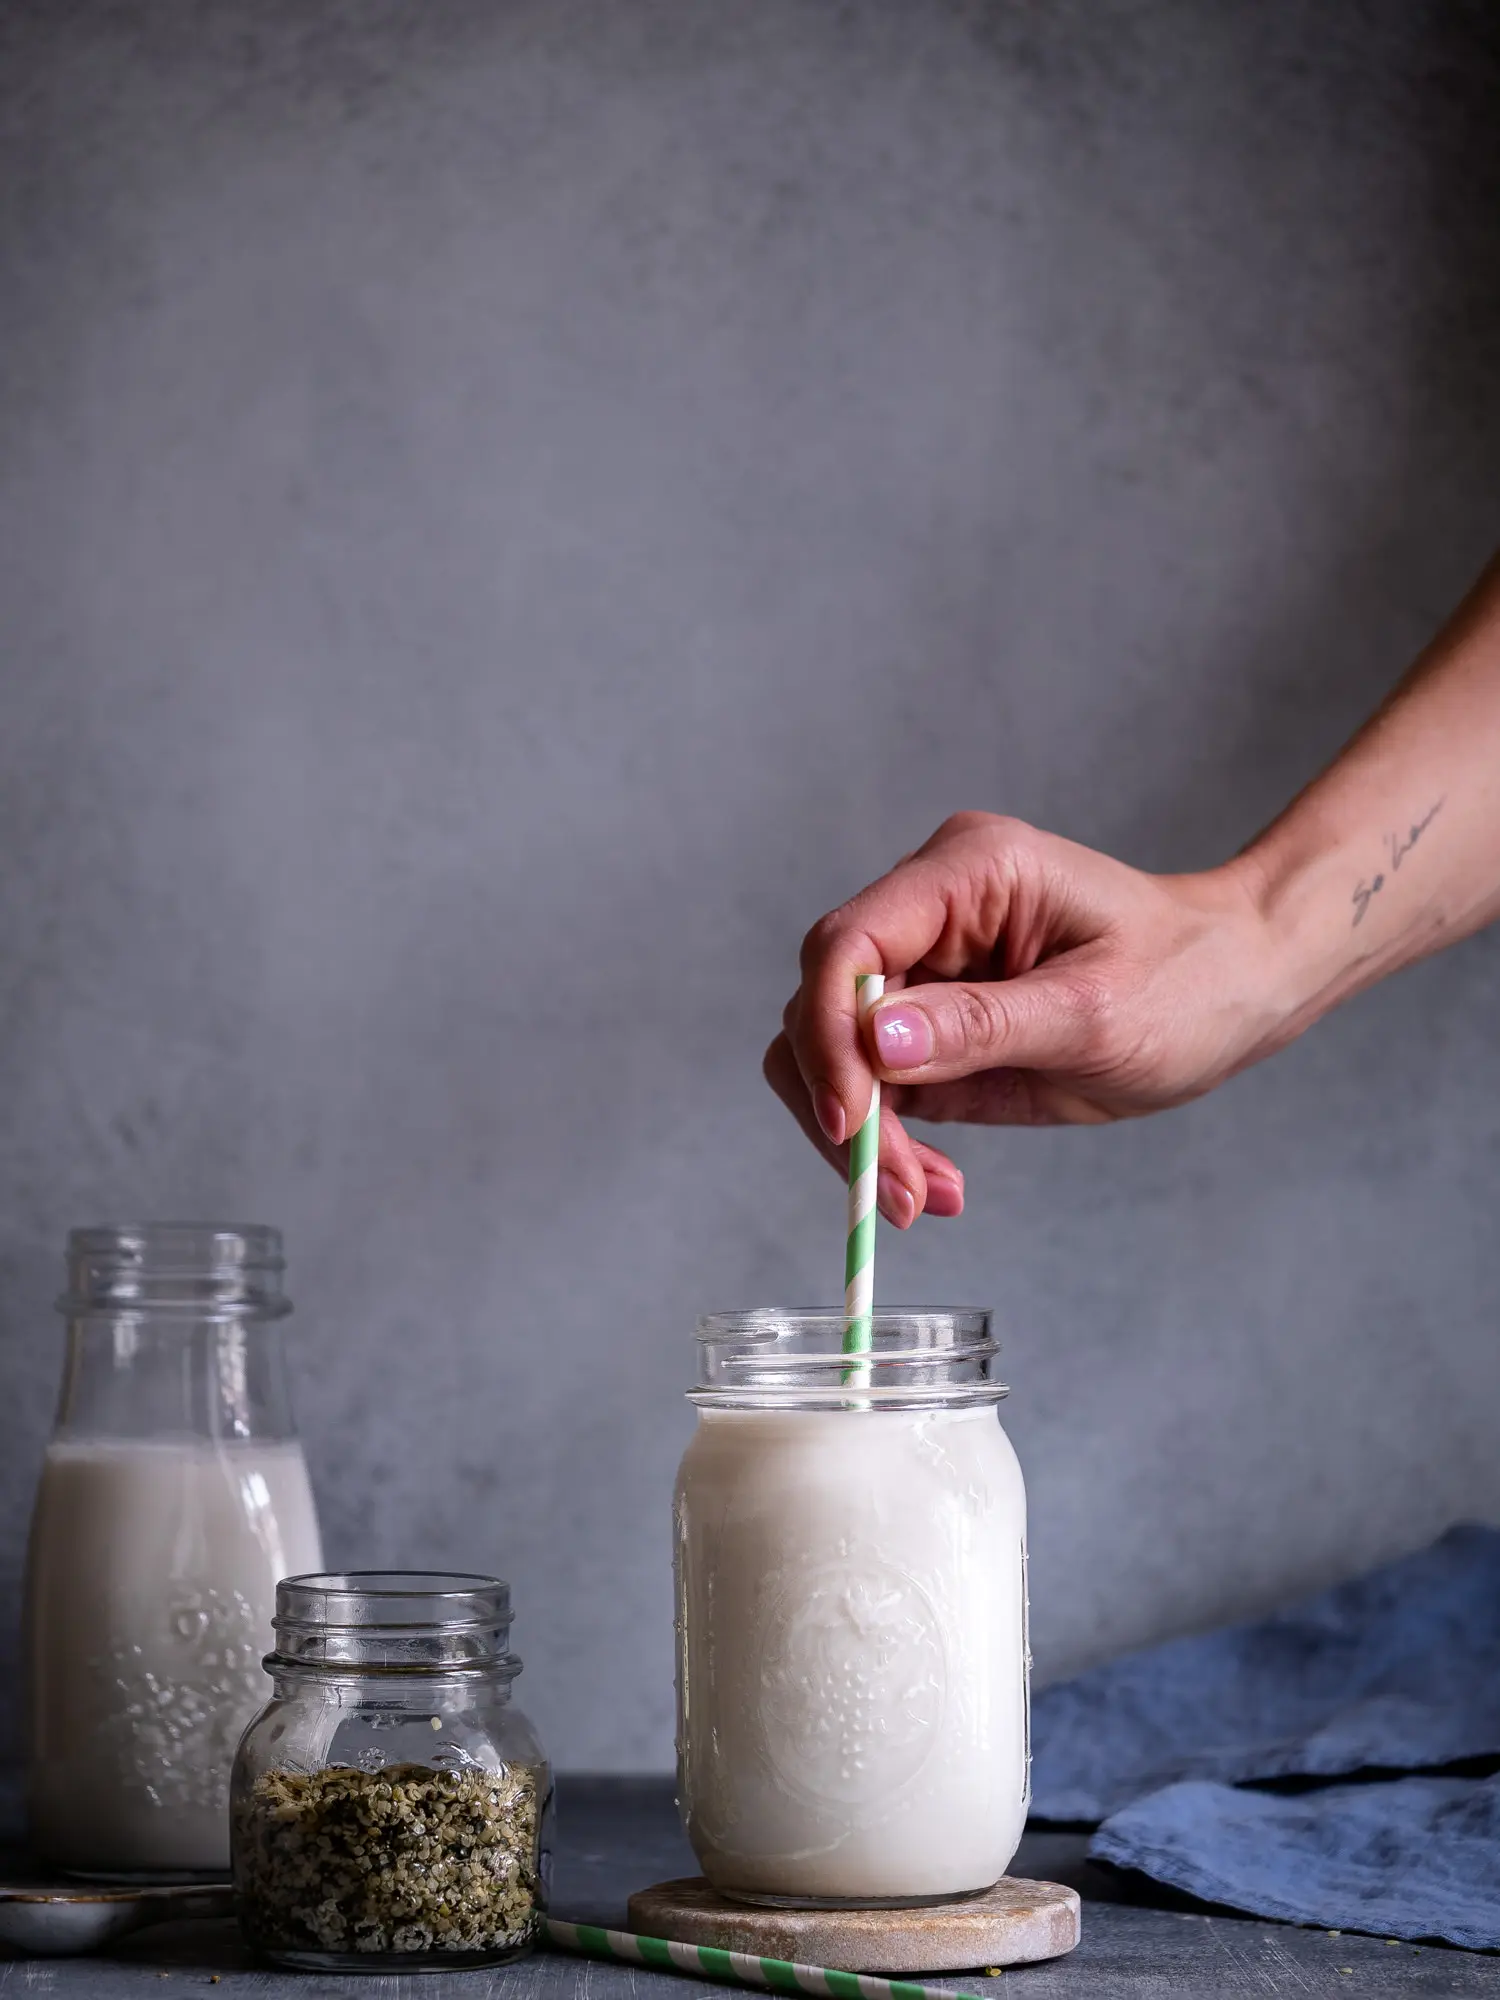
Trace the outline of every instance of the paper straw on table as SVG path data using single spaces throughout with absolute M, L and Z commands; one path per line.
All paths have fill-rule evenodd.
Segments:
M 845 1272 L 845 1325 L 842 1344 L 845 1353 L 864 1354 L 871 1349 L 881 1093 L 879 1079 L 873 1079 L 868 1115 L 850 1140 L 848 1208 Z M 856 1011 L 862 1025 L 885 990 L 884 974 L 862 974 L 856 976 Z M 845 1370 L 845 1379 L 868 1379 L 867 1364 Z
M 642 1936 L 544 1918 L 545 1940 L 556 1949 L 792 1995 L 832 1996 L 832 2000 L 979 2000 L 978 1996 L 908 1981 L 810 1966 L 738 1952 Z

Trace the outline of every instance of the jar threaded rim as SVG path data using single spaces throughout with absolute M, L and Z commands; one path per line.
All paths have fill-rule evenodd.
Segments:
M 514 1677 L 522 1663 L 507 1648 L 512 1617 L 509 1585 L 502 1578 L 462 1572 L 372 1571 L 312 1573 L 280 1580 L 276 1589 L 276 1651 L 267 1659 L 268 1670 L 290 1667 L 427 1672 L 480 1668 Z

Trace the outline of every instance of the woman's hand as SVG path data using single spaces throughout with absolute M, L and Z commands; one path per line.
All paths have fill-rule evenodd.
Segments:
M 1331 765 L 1235 860 L 1204 875 L 1153 877 L 1016 821 L 973 812 L 950 818 L 917 853 L 813 927 L 802 947 L 802 981 L 765 1060 L 766 1075 L 825 1157 L 843 1169 L 845 1139 L 867 1115 L 872 1074 L 883 1081 L 879 1205 L 903 1229 L 922 1211 L 955 1216 L 963 1207 L 962 1175 L 942 1153 L 908 1138 L 904 1118 L 996 1124 L 1095 1123 L 1157 1111 L 1189 1100 L 1284 1044 L 1352 993 L 1500 918 L 1500 560 L 1498 556 L 1404 680 Z M 887 989 L 862 1037 L 853 1005 L 856 972 L 885 972 Z
M 963 1175 L 941 1152 L 908 1136 L 905 1120 L 1007 1124 L 1098 1123 L 1160 1110 L 1192 1099 L 1280 1044 L 1291 1008 L 1275 998 L 1275 954 L 1253 864 L 1245 858 L 1206 874 L 1158 878 L 1006 817 L 964 812 L 947 821 L 917 853 L 812 927 L 802 948 L 802 980 L 764 1062 L 767 1078 L 827 1160 L 845 1171 L 847 1137 L 867 1115 L 872 1074 L 883 1082 L 879 1207 L 902 1229 L 922 1211 L 953 1217 L 963 1210 Z M 855 1018 L 855 974 L 884 970 L 888 984 L 862 1038 Z

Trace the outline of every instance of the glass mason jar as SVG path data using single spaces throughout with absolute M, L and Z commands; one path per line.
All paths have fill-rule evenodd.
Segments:
M 717 1891 L 748 1902 L 801 1905 L 904 1905 L 947 1900 L 987 1889 L 1003 1874 L 1018 1845 L 1029 1800 L 1029 1719 L 1024 1486 L 995 1405 L 1007 1391 L 990 1373 L 997 1350 L 986 1311 L 887 1311 L 874 1314 L 871 1354 L 854 1363 L 842 1350 L 842 1313 L 762 1310 L 706 1317 L 699 1325 L 698 1426 L 680 1465 L 675 1502 L 679 1806 L 702 1871 Z
M 527 1953 L 539 1933 L 550 1878 L 551 1774 L 537 1736 L 510 1696 L 522 1662 L 508 1650 L 511 1616 L 508 1585 L 494 1578 L 397 1572 L 295 1577 L 277 1589 L 276 1652 L 265 1662 L 275 1693 L 244 1736 L 235 1765 L 232 1812 L 234 1880 L 241 1927 L 251 1947 L 274 1963 L 305 1969 L 413 1970 L 504 1962 Z
M 28 1561 L 29 1815 L 33 1845 L 54 1864 L 81 1874 L 150 1879 L 227 1874 L 229 1774 L 238 1738 L 263 1697 L 260 1659 L 269 1640 L 277 1579 L 321 1562 L 318 1522 L 288 1399 L 281 1323 L 287 1313 L 280 1236 L 275 1229 L 188 1223 L 76 1229 L 67 1242 L 66 1354 L 59 1406 L 36 1497 Z

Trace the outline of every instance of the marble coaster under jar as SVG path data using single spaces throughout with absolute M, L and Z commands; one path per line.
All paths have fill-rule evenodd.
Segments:
M 636 1934 L 846 1971 L 913 1974 L 998 1968 L 1055 1958 L 1075 1948 L 1081 1935 L 1081 1906 L 1077 1891 L 1059 1884 L 1006 1877 L 989 1890 L 964 1900 L 915 1908 L 772 1908 L 741 1904 L 718 1895 L 701 1876 L 659 1883 L 630 1897 L 629 1925 Z

